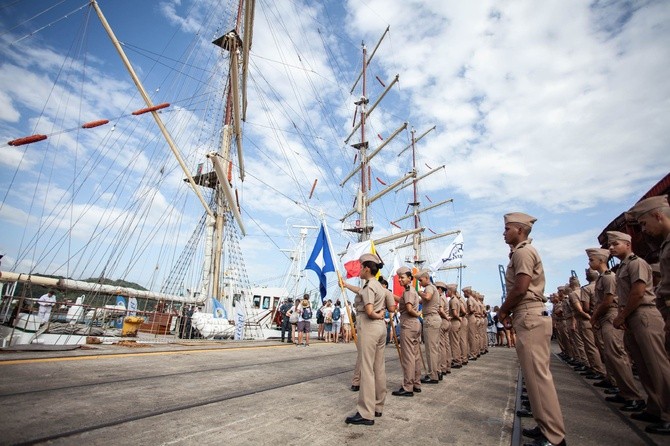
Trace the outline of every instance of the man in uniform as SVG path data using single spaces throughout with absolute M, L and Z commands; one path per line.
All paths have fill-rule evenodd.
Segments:
M 657 301 L 657 306 L 664 319 L 665 329 L 665 341 L 666 351 L 670 356 L 670 208 L 667 195 L 662 195 L 645 199 L 636 204 L 628 213 L 638 221 L 644 232 L 661 241 L 659 257 L 660 280 L 656 289 Z
M 651 197 L 637 203 L 628 213 L 638 221 L 644 232 L 663 239 L 659 255 L 661 276 L 656 292 L 656 305 L 664 315 L 660 317 L 663 330 L 660 334 L 661 342 L 665 343 L 666 338 L 670 329 L 670 322 L 668 313 L 670 306 L 670 208 L 666 194 L 655 197 Z M 670 367 L 663 368 L 664 378 L 664 384 L 655 376 L 658 372 L 655 367 L 669 366 L 668 353 L 664 348 L 665 358 L 659 358 L 659 353 L 649 345 L 644 345 L 642 350 L 645 357 L 653 357 L 654 364 L 647 363 L 643 368 L 649 372 L 649 378 L 654 382 L 655 392 L 659 393 L 654 397 L 659 399 L 661 421 L 646 427 L 647 432 L 670 435 L 670 391 L 665 383 L 670 380 Z M 647 320 L 648 324 L 646 328 L 650 330 L 653 325 L 651 320 Z M 654 414 L 655 408 L 650 405 L 647 411 Z M 649 402 L 656 403 L 649 394 Z M 646 313 L 651 314 L 650 310 L 645 308 Z M 639 380 L 643 379 L 641 371 Z
M 460 340 L 461 338 L 460 333 L 461 327 L 460 304 L 457 295 L 457 284 L 447 284 L 447 294 L 449 298 L 449 303 L 448 312 L 451 317 L 450 340 L 452 356 L 452 367 L 457 369 L 462 367 L 462 363 L 461 358 L 462 356 Z
M 603 379 L 607 374 L 604 367 L 599 350 L 597 346 L 594 331 L 590 321 L 592 312 L 590 307 L 590 303 L 594 294 L 595 284 L 598 274 L 595 270 L 589 268 L 584 271 L 588 284 L 582 287 L 579 299 L 575 309 L 577 316 L 577 323 L 583 339 L 586 353 L 591 369 L 591 373 L 585 376 L 589 379 Z
M 451 348 L 449 334 L 451 325 L 448 307 L 447 286 L 444 282 L 437 281 L 435 285 L 439 291 L 440 304 L 438 312 L 441 318 L 440 338 L 439 351 L 440 349 L 439 372 L 438 378 L 442 380 L 444 375 L 451 373 Z
M 469 286 L 462 289 L 465 298 L 467 296 L 466 309 L 466 315 L 468 322 L 467 344 L 468 352 L 468 360 L 477 360 L 478 352 L 478 326 L 476 314 L 478 310 L 478 305 L 472 289 Z
M 582 372 L 586 372 L 591 370 L 591 364 L 586 349 L 585 341 L 581 327 L 580 321 L 584 314 L 580 304 L 581 288 L 580 283 L 577 277 L 570 277 L 568 287 L 568 298 L 573 314 L 574 339 L 575 339 L 580 358 L 581 366 L 575 368 L 575 371 Z
M 423 318 L 423 337 L 425 346 L 428 371 L 426 376 L 420 380 L 423 383 L 435 384 L 439 383 L 439 350 L 441 319 L 438 313 L 439 303 L 439 297 L 437 289 L 430 281 L 430 270 L 424 270 L 419 273 L 418 277 L 419 283 L 424 289 L 418 293 L 421 298 Z
M 532 446 L 565 445 L 565 429 L 562 414 L 550 368 L 550 342 L 552 331 L 552 324 L 544 303 L 545 276 L 541 259 L 528 236 L 536 219 L 526 214 L 517 212 L 504 215 L 504 239 L 511 249 L 505 278 L 507 297 L 499 312 L 499 318 L 503 319 L 511 312 L 513 316 L 513 325 L 517 334 L 516 350 L 522 370 L 533 415 L 538 424 L 536 428 L 523 430 L 523 434 L 534 439 Z
M 624 347 L 622 331 L 614 328 L 613 323 L 618 311 L 619 300 L 616 291 L 616 275 L 608 269 L 607 265 L 609 250 L 598 248 L 590 248 L 586 250 L 589 261 L 589 267 L 597 271 L 599 275 L 594 287 L 594 311 L 590 322 L 599 332 L 604 344 L 604 358 L 610 382 L 603 381 L 593 384 L 598 387 L 610 387 L 614 385 L 618 386 L 618 394 L 605 398 L 609 401 L 624 404 L 623 409 L 632 411 L 640 409 L 640 403 L 642 396 L 637 388 L 633 377 L 630 359 Z

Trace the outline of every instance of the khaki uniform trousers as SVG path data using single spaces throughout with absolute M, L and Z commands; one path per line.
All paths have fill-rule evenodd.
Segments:
M 460 339 L 461 321 L 452 318 L 449 334 L 452 356 L 452 360 L 455 364 L 462 365 L 461 356 L 462 358 L 460 347 Z
M 385 354 L 386 326 L 383 320 L 372 320 L 360 315 L 362 329 L 359 338 L 358 361 L 360 365 L 360 388 L 358 398 L 357 411 L 363 418 L 374 419 L 374 412 L 383 412 L 383 407 L 387 391 L 384 354 Z
M 360 366 L 359 356 L 358 354 L 354 370 L 352 381 L 352 386 L 360 386 L 360 373 L 361 375 Z M 356 344 L 357 351 L 361 349 L 359 345 L 360 341 L 361 329 L 360 320 L 357 318 L 355 325 L 356 333 L 359 340 Z
M 670 365 L 664 345 L 664 322 L 656 306 L 640 306 L 626 319 L 627 329 L 624 336 L 626 344 L 629 348 L 632 357 L 638 367 L 640 380 L 648 396 L 647 409 L 649 413 L 659 416 L 665 422 L 670 422 Z
M 415 387 L 420 389 L 421 366 L 420 345 L 421 324 L 417 317 L 405 316 L 401 316 L 400 320 L 401 330 L 400 344 L 401 354 L 401 365 L 403 372 L 403 382 L 402 386 L 405 391 L 412 392 Z
M 440 352 L 439 346 L 440 338 L 441 317 L 436 313 L 424 316 L 423 329 L 423 336 L 426 353 L 427 373 L 431 379 L 438 379 Z
M 555 319 L 554 322 L 555 323 L 554 332 L 560 349 L 562 353 L 567 355 L 567 348 L 565 343 L 564 334 L 564 325 L 562 319 Z
M 665 338 L 665 344 L 666 353 L 670 359 L 670 308 L 664 304 L 657 304 L 657 308 L 658 308 L 664 320 Z
M 578 327 L 578 322 L 574 316 L 569 321 L 570 336 L 574 350 L 576 355 L 575 359 L 577 359 L 585 366 L 589 366 L 588 358 L 587 358 L 584 346 L 584 342 L 580 331 Z
M 620 390 L 620 395 L 627 400 L 642 400 L 643 398 L 636 385 L 632 372 L 631 363 L 627 352 L 624 347 L 624 332 L 615 328 L 612 323 L 614 315 L 610 313 L 607 318 L 603 319 L 599 322 L 605 349 L 605 363 L 609 373 L 615 379 L 611 382 L 616 385 Z
M 467 315 L 468 323 L 468 351 L 469 357 L 477 357 L 479 353 L 479 340 L 477 319 L 474 314 Z
M 468 337 L 469 331 L 469 322 L 467 316 L 463 316 L 461 322 L 461 328 L 459 333 L 460 337 L 459 342 L 460 340 L 461 362 L 463 364 L 468 363 L 469 349 Z
M 600 354 L 596 346 L 595 339 L 592 327 L 590 320 L 578 319 L 577 323 L 582 339 L 583 339 L 585 352 L 588 359 L 589 365 L 592 370 L 602 375 L 606 374 L 601 358 Z
M 616 380 L 611 371 L 611 366 L 608 366 L 606 358 L 605 345 L 603 338 L 602 331 L 601 327 L 599 325 L 598 328 L 594 327 L 593 328 L 595 342 L 597 347 L 606 372 L 605 375 L 607 380 L 615 386 L 616 386 Z
M 452 358 L 450 336 L 451 322 L 447 319 L 441 319 L 440 340 L 440 352 L 439 371 L 445 373 L 451 369 L 451 362 Z
M 550 367 L 550 344 L 552 328 L 551 317 L 542 315 L 545 306 L 541 304 L 520 304 L 514 309 L 513 318 L 513 325 L 517 333 L 516 349 L 526 386 L 533 415 L 541 431 L 552 444 L 559 444 L 565 438 L 565 430 L 563 418 Z
M 488 350 L 488 341 L 487 322 L 488 322 L 486 318 L 482 318 L 484 319 L 479 319 L 480 325 L 480 353 L 482 353 Z

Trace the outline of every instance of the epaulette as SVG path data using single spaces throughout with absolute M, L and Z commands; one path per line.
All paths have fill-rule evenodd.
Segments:
M 612 274 L 612 271 L 610 270 L 608 270 L 603 273 L 604 275 L 608 275 Z
M 635 260 L 639 257 L 637 255 L 633 254 L 629 257 L 629 260 Z

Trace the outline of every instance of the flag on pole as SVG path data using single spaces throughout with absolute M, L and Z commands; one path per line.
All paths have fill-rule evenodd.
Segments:
M 392 277 L 393 289 L 393 295 L 401 297 L 404 291 L 404 287 L 400 283 L 398 274 L 396 272 L 401 266 L 400 260 L 397 251 L 394 256 L 393 265 L 393 269 L 391 273 Z
M 213 312 L 213 317 L 216 318 L 221 318 L 228 319 L 227 317 L 227 313 L 225 309 L 218 300 L 213 297 L 212 296 Z
M 327 238 L 323 224 L 322 224 L 312 252 L 304 269 L 310 269 L 316 273 L 320 282 L 320 291 L 322 302 L 327 293 L 327 283 L 326 272 L 334 272 L 335 270 Z
M 431 265 L 432 271 L 437 271 L 441 268 L 451 266 L 457 266 L 462 264 L 463 254 L 463 236 L 460 232 L 445 250 L 439 260 Z
M 350 245 L 342 259 L 346 273 L 346 278 L 358 277 L 361 269 L 361 265 L 358 259 L 364 254 L 373 252 L 371 239 L 366 241 Z

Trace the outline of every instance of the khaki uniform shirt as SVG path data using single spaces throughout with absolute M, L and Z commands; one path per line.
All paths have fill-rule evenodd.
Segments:
M 563 315 L 564 319 L 570 319 L 574 317 L 574 313 L 572 307 L 570 303 L 569 298 L 565 298 L 561 303 L 563 312 Z
M 365 305 L 372 304 L 374 312 L 384 309 L 392 308 L 395 303 L 391 293 L 387 293 L 388 290 L 383 287 L 376 279 L 369 279 L 363 286 L 355 298 L 354 303 L 356 310 L 357 316 L 367 317 L 365 310 Z
M 466 305 L 467 311 L 466 311 L 468 315 L 478 312 L 478 306 L 476 302 L 474 297 L 470 297 L 467 299 L 467 303 Z
M 420 297 L 412 287 L 408 288 L 410 289 L 404 291 L 398 303 L 399 311 L 401 315 L 401 318 L 414 318 L 414 316 L 409 315 L 407 312 L 407 304 L 411 304 L 414 310 L 414 311 L 418 311 L 418 306 L 420 301 Z
M 571 289 L 569 296 L 570 306 L 573 312 L 574 317 L 575 316 L 577 315 L 577 311 L 575 308 L 578 302 L 579 304 L 580 302 L 581 289 Z
M 459 296 L 458 299 L 459 309 L 459 313 L 461 317 L 463 317 L 467 315 L 467 310 L 465 302 L 463 298 Z
M 582 292 L 580 298 L 580 302 L 582 303 L 582 307 L 585 311 L 585 305 L 588 301 L 589 309 L 588 314 L 592 314 L 595 308 L 593 304 L 595 295 L 595 282 L 592 282 L 582 287 Z
M 437 289 L 434 285 L 430 284 L 425 287 L 424 292 L 427 293 L 432 293 L 432 297 L 429 301 L 422 299 L 422 312 L 424 317 L 429 315 L 436 314 L 438 310 L 439 304 L 439 294 Z
M 445 313 L 449 314 L 448 301 L 446 295 L 447 294 L 443 294 L 439 296 L 439 305 Z
M 458 316 L 460 316 L 460 303 L 458 298 L 456 297 L 452 297 L 449 301 L 449 314 L 453 319 L 454 317 L 454 313 Z
M 653 289 L 652 276 L 652 272 L 651 268 L 647 262 L 633 254 L 632 254 L 622 261 L 616 275 L 616 279 L 617 293 L 619 297 L 619 305 L 623 307 L 627 305 L 632 285 L 639 280 L 645 283 L 645 291 L 640 305 L 654 305 L 655 295 Z
M 666 307 L 670 307 L 670 235 L 668 235 L 661 245 L 659 256 L 661 278 L 656 291 L 658 297 Z
M 506 287 L 508 290 L 512 288 L 517 275 L 522 273 L 532 277 L 527 291 L 525 295 L 518 304 L 525 304 L 538 302 L 542 303 L 546 300 L 544 299 L 545 277 L 542 262 L 537 251 L 531 244 L 531 238 L 513 247 L 510 254 L 510 261 L 507 267 L 505 277 Z
M 608 270 L 599 276 L 595 283 L 593 304 L 595 310 L 609 293 L 613 295 L 613 302 L 609 309 L 601 319 L 599 322 L 608 319 L 612 319 L 616 317 L 618 304 L 619 300 L 617 295 L 616 286 L 616 275 L 612 271 Z

